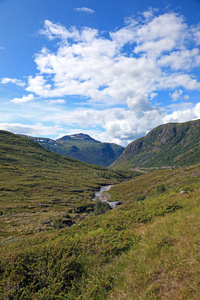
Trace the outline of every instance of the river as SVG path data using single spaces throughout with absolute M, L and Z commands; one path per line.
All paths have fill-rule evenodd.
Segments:
M 116 208 L 118 203 L 120 202 L 116 201 L 111 202 L 105 199 L 104 200 L 102 196 L 103 192 L 106 192 L 110 190 L 110 188 L 114 185 L 107 185 L 109 186 L 105 186 L 101 187 L 99 191 L 97 192 L 95 192 L 95 194 L 93 198 L 91 199 L 94 201 L 99 200 L 103 202 L 107 202 L 110 206 L 112 209 Z

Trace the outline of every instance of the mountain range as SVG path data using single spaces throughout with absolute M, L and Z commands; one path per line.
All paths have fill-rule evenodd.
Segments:
M 54 140 L 53 139 L 36 137 L 26 136 L 35 141 L 45 148 L 56 153 L 74 158 L 87 163 L 106 167 L 110 165 L 120 156 L 124 149 L 125 148 L 121 146 L 113 143 L 102 143 L 96 140 L 85 134 L 80 133 L 78 134 L 70 135 L 66 135 L 61 138 Z
M 0 299 L 80 299 L 87 300 L 106 299 L 199 299 L 200 291 L 199 271 L 200 267 L 199 249 L 200 207 L 200 165 L 155 171 L 150 173 L 130 172 L 140 176 L 131 178 L 121 171 L 88 164 L 47 150 L 33 140 L 0 130 Z M 103 196 L 110 201 L 119 202 L 115 210 L 103 206 L 104 202 L 92 201 L 94 192 L 104 185 L 114 185 Z M 182 141 L 186 144 L 187 137 L 192 142 L 189 130 L 198 131 L 192 122 Z M 163 134 L 160 142 L 167 143 Z
M 0 299 L 106 299 L 199 299 L 200 291 L 199 271 L 200 267 L 199 249 L 200 207 L 200 164 L 195 164 L 199 159 L 198 151 L 199 145 L 199 121 L 180 124 L 166 124 L 154 129 L 144 137 L 127 146 L 122 155 L 125 159 L 127 150 L 132 145 L 132 152 L 124 165 L 124 171 L 89 164 L 49 151 L 31 139 L 0 130 Z M 193 166 L 158 170 L 145 174 L 133 171 L 125 172 L 132 158 L 141 160 L 143 153 L 149 161 L 149 165 L 162 165 L 176 161 L 187 164 L 195 162 Z M 105 185 L 111 186 L 102 196 L 106 199 L 117 204 L 115 210 L 105 206 L 105 203 L 93 198 L 95 192 Z M 133 150 L 138 147 L 137 154 Z
M 45 148 L 58 154 L 64 155 L 91 164 L 108 167 L 109 166 L 114 169 L 141 169 L 183 166 L 188 166 L 200 162 L 200 120 L 193 121 L 181 123 L 168 123 L 159 126 L 150 131 L 147 135 L 132 142 L 125 148 L 119 145 L 112 143 L 102 143 L 85 134 L 80 133 L 72 135 L 66 135 L 61 138 L 55 140 L 47 138 L 25 136 L 35 141 Z
M 200 162 L 200 120 L 193 121 L 182 123 L 170 123 L 158 126 L 152 130 L 144 137 L 138 139 L 133 142 L 127 146 L 121 155 L 112 165 L 113 168 L 124 168 L 128 169 L 141 168 L 163 167 L 176 166 L 188 166 Z

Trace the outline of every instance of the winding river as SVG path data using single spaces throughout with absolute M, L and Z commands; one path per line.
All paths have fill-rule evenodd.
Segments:
M 93 198 L 91 199 L 94 201 L 99 200 L 103 202 L 107 202 L 110 206 L 113 209 L 117 207 L 117 205 L 118 201 L 115 201 L 111 202 L 107 200 L 103 199 L 102 195 L 104 191 L 105 192 L 106 192 L 110 190 L 110 188 L 114 185 L 107 185 L 109 186 L 105 186 L 101 187 L 99 191 L 97 192 L 95 192 L 95 194 Z

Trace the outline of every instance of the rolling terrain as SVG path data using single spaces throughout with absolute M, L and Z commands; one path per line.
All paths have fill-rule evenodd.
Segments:
M 0 233 L 0 241 L 3 240 L 36 233 L 42 231 L 65 227 L 74 224 L 91 212 L 93 207 L 91 199 L 92 195 L 99 187 L 108 183 L 114 184 L 127 179 L 127 174 L 109 170 L 106 168 L 87 164 L 49 151 L 45 149 L 37 143 L 27 138 L 12 134 L 11 132 L 0 131 Z
M 83 163 L 48 151 L 29 139 L 1 131 L 0 136 L 1 191 L 0 203 L 1 207 L 0 226 L 1 241 L 0 246 L 0 299 L 80 299 L 87 300 L 120 299 L 199 299 L 200 291 L 200 257 L 199 253 L 200 233 L 200 164 L 156 171 L 129 178 L 140 173 L 129 174 Z M 94 213 L 94 208 L 91 204 L 91 196 L 101 185 L 116 184 L 104 195 L 111 201 L 119 201 L 117 208 L 98 214 Z M 71 219 L 73 226 L 68 225 Z
M 151 131 L 144 137 L 138 139 L 127 146 L 121 155 L 112 165 L 113 168 L 125 168 L 129 169 L 142 168 L 159 168 L 173 166 L 188 166 L 200 162 L 200 120 L 193 121 L 182 123 L 170 123 L 162 125 L 157 127 Z

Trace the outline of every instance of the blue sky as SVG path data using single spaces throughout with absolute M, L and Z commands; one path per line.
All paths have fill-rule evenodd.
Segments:
M 144 135 L 150 130 L 159 125 L 170 122 L 182 122 L 200 118 L 200 0 L 167 1 L 157 0 L 152 1 L 114 0 L 110 1 L 80 0 L 0 0 L 0 100 L 1 104 L 0 117 L 0 129 L 27 135 L 57 138 L 67 134 L 85 133 L 102 142 L 114 142 L 125 146 L 132 141 Z

